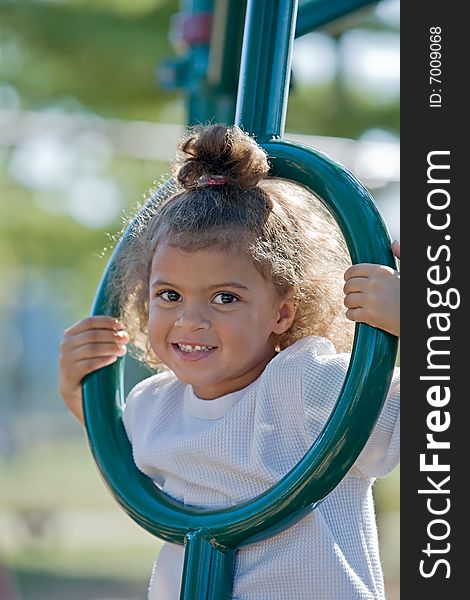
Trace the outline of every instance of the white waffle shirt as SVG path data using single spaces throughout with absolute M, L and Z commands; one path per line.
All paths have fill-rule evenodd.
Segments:
M 129 394 L 123 418 L 137 467 L 168 495 L 186 505 L 211 509 L 227 507 L 257 496 L 278 482 L 306 453 L 322 429 L 335 403 L 344 380 L 349 360 L 349 354 L 337 354 L 331 342 L 323 338 L 309 337 L 295 343 L 272 359 L 258 379 L 244 389 L 210 401 L 196 398 L 191 386 L 179 382 L 170 370 L 160 373 L 138 383 Z M 237 552 L 232 596 L 233 600 L 381 600 L 385 598 L 372 491 L 372 485 L 376 478 L 387 475 L 399 462 L 399 370 L 396 369 L 385 404 L 368 442 L 353 466 L 341 482 L 313 511 L 286 530 L 270 538 L 241 547 Z M 165 543 L 155 563 L 149 587 L 149 600 L 179 600 L 180 584 L 184 553 L 183 546 Z

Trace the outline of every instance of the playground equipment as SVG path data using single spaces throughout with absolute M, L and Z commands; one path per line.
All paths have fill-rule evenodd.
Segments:
M 167 496 L 136 468 L 122 422 L 124 360 L 91 374 L 84 382 L 84 404 L 85 420 L 90 446 L 101 473 L 111 492 L 127 514 L 148 531 L 164 540 L 185 545 L 185 555 L 181 600 L 225 600 L 231 596 L 235 551 L 242 545 L 273 535 L 302 517 L 305 511 L 318 505 L 338 484 L 353 464 L 364 446 L 378 417 L 388 390 L 396 357 L 397 341 L 394 336 L 360 323 L 356 329 L 350 364 L 339 398 L 320 436 L 299 463 L 273 487 L 254 499 L 227 509 L 210 511 L 186 507 Z M 376 262 L 397 268 L 390 249 L 390 237 L 369 193 L 352 174 L 326 156 L 300 144 L 290 143 L 282 139 L 286 114 L 292 46 L 297 23 L 297 0 L 254 0 L 247 3 L 235 123 L 254 134 L 269 155 L 273 176 L 291 179 L 311 189 L 325 204 L 337 220 L 346 240 L 353 262 Z M 106 289 L 116 257 L 126 242 L 126 232 L 116 248 L 103 276 L 93 307 L 93 314 L 112 314 L 106 302 Z M 363 6 L 366 2 L 342 2 L 337 7 Z M 312 12 L 316 5 L 326 7 L 325 2 L 310 2 Z M 235 3 L 220 2 L 227 7 Z

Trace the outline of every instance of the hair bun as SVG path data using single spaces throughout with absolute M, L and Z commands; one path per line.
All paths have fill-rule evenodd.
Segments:
M 179 183 L 186 189 L 195 187 L 200 177 L 222 176 L 231 184 L 244 188 L 254 187 L 262 179 L 266 177 L 269 171 L 269 167 L 266 153 L 249 134 L 245 133 L 237 126 L 228 126 L 218 124 L 214 125 L 200 126 L 193 127 L 187 137 L 183 139 L 179 147 L 181 156 L 175 165 L 175 175 Z

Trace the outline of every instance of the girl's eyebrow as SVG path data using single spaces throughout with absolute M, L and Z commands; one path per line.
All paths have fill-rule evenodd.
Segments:
M 243 290 L 248 290 L 248 287 L 240 283 L 236 282 L 223 282 L 210 286 L 209 290 L 210 289 L 221 288 L 228 287 L 235 288 Z
M 208 289 L 225 288 L 234 288 L 248 291 L 248 287 L 238 282 L 234 281 L 228 282 L 223 282 L 211 285 Z M 170 282 L 159 279 L 155 279 L 151 285 L 151 289 L 161 286 L 169 287 L 173 287 L 175 288 L 179 286 Z
M 175 284 L 170 283 L 160 279 L 157 279 L 153 281 L 151 285 L 151 289 L 155 289 L 154 288 L 159 286 L 172 287 L 176 287 Z

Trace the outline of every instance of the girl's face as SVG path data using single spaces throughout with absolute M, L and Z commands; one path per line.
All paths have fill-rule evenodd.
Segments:
M 279 298 L 272 283 L 266 281 L 256 268 L 251 258 L 242 254 L 211 249 L 188 252 L 163 243 L 157 247 L 153 258 L 150 277 L 149 338 L 152 348 L 161 361 L 169 367 L 182 382 L 192 385 L 196 396 L 209 400 L 243 388 L 255 380 L 275 354 L 275 335 L 286 332 L 295 317 L 295 303 L 290 296 Z

